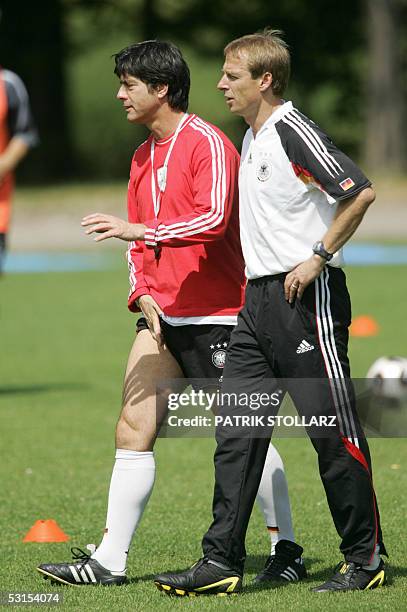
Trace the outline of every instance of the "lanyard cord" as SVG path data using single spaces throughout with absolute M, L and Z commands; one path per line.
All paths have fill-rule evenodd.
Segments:
M 181 119 L 177 127 L 173 137 L 162 168 L 161 169 L 161 176 L 159 180 L 159 192 L 157 196 L 156 184 L 154 168 L 155 141 L 153 136 L 151 143 L 150 157 L 151 161 L 151 187 L 155 218 L 157 218 L 160 209 L 161 199 L 161 194 L 165 191 L 167 180 L 167 169 L 170 157 L 176 141 L 180 131 L 189 115 L 186 112 Z

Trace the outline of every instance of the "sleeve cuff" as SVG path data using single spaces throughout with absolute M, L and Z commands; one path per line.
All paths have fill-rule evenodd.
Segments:
M 137 289 L 129 296 L 128 301 L 128 309 L 132 312 L 141 312 L 141 309 L 137 306 L 136 301 L 137 299 L 143 295 L 147 295 L 151 294 L 147 286 L 143 286 L 145 287 L 140 287 Z
M 144 224 L 146 227 L 144 238 L 145 244 L 150 247 L 154 247 L 157 246 L 157 242 L 156 237 L 157 229 L 161 222 L 157 219 L 152 219 L 154 220 L 145 221 Z
M 364 184 L 357 186 L 350 192 L 344 192 L 343 194 L 339 194 L 336 199 L 338 200 L 336 201 L 341 201 L 352 198 L 365 189 L 366 189 L 372 186 L 372 184 L 368 179 Z

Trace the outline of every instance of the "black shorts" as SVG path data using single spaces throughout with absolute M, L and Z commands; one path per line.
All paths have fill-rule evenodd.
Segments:
M 215 379 L 219 381 L 222 377 L 223 369 L 225 362 L 226 352 L 234 325 L 210 324 L 173 326 L 161 320 L 161 327 L 166 345 L 178 363 L 185 377 L 189 379 Z M 139 317 L 136 327 L 137 332 L 148 328 L 145 317 Z

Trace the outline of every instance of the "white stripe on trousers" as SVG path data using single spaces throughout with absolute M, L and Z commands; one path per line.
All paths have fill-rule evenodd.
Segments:
M 355 446 L 359 447 L 356 429 L 353 416 L 353 412 L 346 387 L 342 367 L 339 359 L 335 342 L 334 332 L 330 304 L 330 292 L 328 283 L 329 277 L 328 267 L 325 267 L 320 276 L 315 282 L 315 294 L 317 326 L 319 341 L 328 376 L 341 431 Z
M 343 392 L 344 406 L 349 418 L 350 423 L 354 436 L 354 443 L 358 448 L 359 446 L 357 435 L 357 431 L 354 420 L 354 415 L 348 393 L 341 363 L 338 356 L 337 349 L 335 341 L 332 317 L 331 315 L 330 300 L 330 292 L 328 283 L 329 277 L 329 268 L 325 268 L 325 286 L 327 297 L 327 303 L 326 308 L 330 330 L 330 334 L 334 355 L 335 356 L 339 372 L 339 387 L 342 387 Z

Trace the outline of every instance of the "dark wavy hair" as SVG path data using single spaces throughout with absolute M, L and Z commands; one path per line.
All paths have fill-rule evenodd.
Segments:
M 168 85 L 168 102 L 170 107 L 175 110 L 186 111 L 188 107 L 190 84 L 190 71 L 179 49 L 172 43 L 155 40 L 148 40 L 128 46 L 114 55 L 115 63 L 114 73 L 118 76 L 129 75 L 137 78 L 144 82 L 147 86 L 153 88 L 159 85 Z

